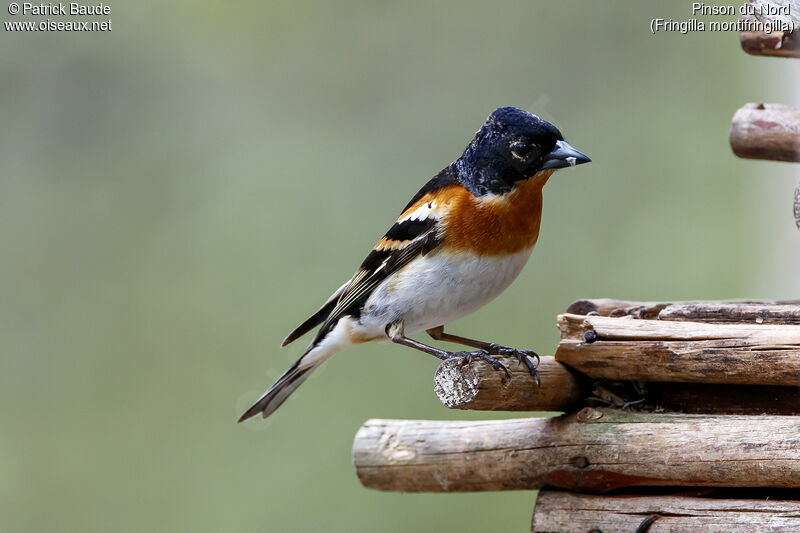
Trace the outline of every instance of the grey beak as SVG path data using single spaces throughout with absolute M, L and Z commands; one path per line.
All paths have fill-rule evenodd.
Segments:
M 562 141 L 557 141 L 554 149 L 543 157 L 542 169 L 555 169 L 578 165 L 579 164 L 590 162 L 590 158 L 575 149 L 566 142 Z

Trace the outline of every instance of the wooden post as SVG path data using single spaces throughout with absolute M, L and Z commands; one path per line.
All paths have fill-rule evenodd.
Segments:
M 408 492 L 451 492 L 530 489 L 549 487 L 589 491 L 605 491 L 632 486 L 710 486 L 800 488 L 800 418 L 784 416 L 730 416 L 627 413 L 608 409 L 583 408 L 580 412 L 555 418 L 543 418 L 460 422 L 388 420 L 369 420 L 361 427 L 354 441 L 353 454 L 357 475 L 364 486 L 375 489 Z
M 729 141 L 734 153 L 738 156 L 744 158 L 794 162 L 800 161 L 800 109 L 786 105 L 778 104 L 748 103 L 737 111 L 732 120 Z
M 613 496 L 580 494 L 552 491 L 541 491 L 537 497 L 532 523 L 532 533 L 554 532 L 567 533 L 609 533 L 621 531 L 632 532 L 637 531 L 685 533 L 716 533 L 738 531 L 753 533 L 785 531 L 800 531 L 800 501 L 761 499 L 725 499 L 687 495 L 621 495 Z
M 576 374 L 560 363 L 556 362 L 552 356 L 543 356 L 537 369 L 541 378 L 541 385 L 537 385 L 527 368 L 514 358 L 499 358 L 511 374 L 508 378 L 504 372 L 495 370 L 488 365 L 478 362 L 466 366 L 463 359 L 448 359 L 439 366 L 434 377 L 434 390 L 441 402 L 449 408 L 462 409 L 508 411 L 561 411 L 577 406 L 587 394 L 582 391 Z
M 771 324 L 724 324 L 584 316 L 566 314 L 558 317 L 562 338 L 555 355 L 557 360 L 595 379 L 714 383 L 753 385 L 800 386 L 800 326 Z

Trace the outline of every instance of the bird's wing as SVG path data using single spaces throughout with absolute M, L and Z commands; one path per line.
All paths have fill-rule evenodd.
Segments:
M 379 284 L 417 257 L 431 252 L 441 244 L 440 223 L 441 213 L 434 199 L 427 195 L 407 207 L 407 208 L 374 247 L 341 293 L 335 305 L 328 315 L 313 341 L 312 346 L 324 338 L 342 316 L 348 314 L 354 314 Z
M 324 337 L 342 316 L 358 308 L 377 286 L 390 275 L 409 263 L 414 257 L 427 254 L 440 244 L 441 237 L 438 225 L 444 206 L 437 204 L 435 193 L 443 188 L 459 185 L 452 164 L 435 176 L 420 189 L 406 206 L 396 221 L 372 250 L 353 277 L 336 291 L 319 310 L 297 327 L 284 339 L 282 346 L 289 344 L 318 325 L 323 324 L 310 346 L 313 346 Z
M 312 315 L 292 331 L 281 343 L 281 348 L 292 342 L 320 324 L 324 322 L 334 308 L 341 295 L 350 283 L 349 279 L 332 294 L 326 302 Z

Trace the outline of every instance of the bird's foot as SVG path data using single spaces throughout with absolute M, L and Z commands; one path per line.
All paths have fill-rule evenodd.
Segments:
M 486 351 L 479 350 L 477 351 L 469 352 L 467 351 L 451 352 L 449 357 L 463 357 L 466 363 L 466 364 L 470 364 L 476 357 L 488 363 L 495 370 L 503 370 L 508 378 L 510 374 L 506 367 L 499 361 L 489 355 Z
M 521 350 L 493 343 L 492 343 L 487 347 L 487 352 L 491 355 L 497 355 L 514 357 L 527 367 L 531 375 L 536 381 L 538 386 L 541 383 L 540 376 L 537 370 L 540 359 L 539 355 L 535 352 L 531 350 Z M 535 363 L 530 359 L 535 358 L 536 362 Z

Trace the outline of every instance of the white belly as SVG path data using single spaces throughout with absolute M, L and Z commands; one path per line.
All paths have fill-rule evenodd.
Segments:
M 530 249 L 519 253 L 501 258 L 462 254 L 456 257 L 447 254 L 439 253 L 417 258 L 410 264 L 391 276 L 377 287 L 366 303 L 359 322 L 363 329 L 380 336 L 388 324 L 402 319 L 407 334 L 413 333 L 446 324 L 473 312 L 493 299 L 509 286 L 522 270 L 530 255 Z

